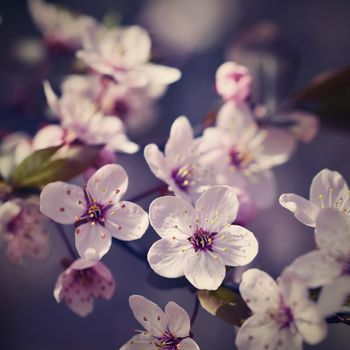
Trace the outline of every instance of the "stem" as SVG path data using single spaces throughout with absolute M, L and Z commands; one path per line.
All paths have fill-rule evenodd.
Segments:
M 193 312 L 191 318 L 190 322 L 191 326 L 192 327 L 197 317 L 199 309 L 199 300 L 196 294 L 195 295 L 195 303 Z
M 61 225 L 57 223 L 55 223 L 57 230 L 60 236 L 68 251 L 72 258 L 75 260 L 77 257 L 76 253 L 66 235 L 65 231 Z
M 137 202 L 145 198 L 154 193 L 158 193 L 157 192 L 160 194 L 164 192 L 166 190 L 167 186 L 163 184 L 164 185 L 159 185 L 144 192 L 129 199 L 129 201 L 133 202 Z

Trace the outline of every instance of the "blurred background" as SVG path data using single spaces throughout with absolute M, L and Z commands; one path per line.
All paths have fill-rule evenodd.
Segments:
M 159 104 L 159 121 L 146 133 L 134 137 L 141 144 L 166 139 L 172 122 L 179 114 L 188 116 L 193 125 L 197 125 L 219 102 L 214 88 L 216 68 L 227 59 L 234 59 L 250 68 L 254 76 L 254 102 L 265 104 L 268 110 L 273 111 L 291 94 L 303 89 L 314 76 L 324 71 L 345 68 L 350 63 L 350 42 L 348 37 L 350 12 L 349 0 L 299 0 L 289 1 L 267 0 L 106 0 L 93 1 L 72 0 L 52 2 L 92 16 L 100 20 L 109 12 L 109 19 L 125 25 L 140 24 L 152 32 L 154 60 L 180 68 L 183 74 L 180 81 L 171 86 Z M 138 326 L 128 306 L 128 297 L 132 294 L 141 294 L 163 306 L 170 300 L 180 303 L 191 315 L 196 297 L 184 286 L 183 280 L 166 280 L 155 275 L 144 262 L 131 255 L 116 243 L 102 261 L 112 270 L 117 284 L 116 293 L 110 302 L 97 300 L 93 313 L 84 319 L 78 317 L 61 304 L 56 304 L 52 292 L 57 276 L 61 272 L 60 259 L 67 254 L 59 237 L 52 235 L 53 252 L 46 262 L 27 261 L 23 266 L 10 265 L 3 256 L 0 261 L 0 349 L 9 350 L 78 350 L 117 349 L 131 337 L 133 327 Z M 65 72 L 65 58 L 51 57 L 52 67 L 46 67 L 40 62 L 44 49 L 35 43 L 42 38 L 29 13 L 26 1 L 0 0 L 0 135 L 19 130 L 33 134 L 39 126 L 46 122 L 42 80 L 48 77 L 56 88 Z M 276 170 L 279 193 L 292 192 L 307 197 L 311 180 L 324 167 L 339 171 L 345 179 L 350 180 L 350 165 L 348 155 L 350 144 L 347 114 L 340 119 L 328 112 L 322 119 L 320 132 L 313 142 L 300 145 L 290 161 Z M 274 206 L 260 213 L 250 228 L 257 235 L 261 250 L 252 265 L 278 276 L 283 268 L 301 254 L 314 248 L 313 231 L 300 223 L 276 202 Z M 202 350 L 223 350 L 234 349 L 234 328 L 201 309 L 193 329 L 196 341 Z M 129 175 L 128 199 L 158 184 L 140 153 L 129 156 L 118 156 L 118 160 L 126 169 Z M 349 329 L 342 325 L 330 325 L 328 338 L 315 349 L 349 349 Z M 146 251 L 157 236 L 151 230 L 136 244 L 137 249 Z M 140 202 L 146 210 L 152 198 Z M 73 231 L 68 227 L 67 232 L 73 239 Z

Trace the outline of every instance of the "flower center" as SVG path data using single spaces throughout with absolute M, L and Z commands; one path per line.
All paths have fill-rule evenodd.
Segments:
M 243 169 L 247 167 L 253 160 L 253 157 L 251 153 L 247 152 L 243 152 L 236 148 L 237 147 L 232 147 L 229 152 L 229 160 L 231 165 L 238 169 Z
M 350 257 L 348 260 L 344 261 L 342 269 L 342 274 L 345 275 L 350 275 Z
M 172 171 L 171 175 L 174 181 L 178 188 L 180 188 L 182 191 L 187 192 L 190 185 L 193 184 L 193 171 L 189 166 L 185 165 L 185 166 L 175 169 Z
M 195 252 L 200 251 L 213 251 L 213 244 L 214 238 L 217 233 L 214 233 L 208 232 L 200 228 L 198 228 L 194 234 L 189 238 L 188 239 L 189 241 L 192 245 L 195 250 Z
M 102 219 L 102 214 L 103 216 L 102 210 L 100 206 L 96 204 L 93 204 L 88 210 L 88 215 L 90 219 L 90 221 L 100 221 L 98 220 Z
M 122 120 L 125 121 L 128 113 L 129 113 L 129 107 L 125 100 L 119 99 L 115 102 L 115 104 L 113 110 L 113 111 L 116 115 L 118 117 Z
M 281 329 L 282 328 L 286 328 L 290 326 L 294 319 L 293 320 L 293 315 L 291 309 L 287 306 L 282 303 L 281 304 L 277 313 L 272 316 L 275 321 L 277 322 Z
M 174 336 L 169 332 L 171 331 L 166 331 L 161 337 L 157 338 L 157 341 L 155 342 L 156 348 L 157 346 L 159 350 L 178 350 L 180 347 L 180 343 L 182 339 L 183 338 L 178 338 Z
M 75 279 L 78 283 L 84 286 L 90 285 L 93 283 L 94 277 L 94 273 L 93 269 L 89 268 L 82 270 L 76 270 Z

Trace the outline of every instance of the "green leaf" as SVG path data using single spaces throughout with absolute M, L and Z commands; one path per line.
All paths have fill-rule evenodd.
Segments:
M 226 287 L 221 287 L 215 291 L 199 290 L 197 291 L 197 295 L 199 299 L 201 306 L 207 311 L 211 314 L 215 316 L 232 325 L 241 326 L 242 324 L 251 314 L 249 309 L 239 294 Z
M 10 180 L 11 184 L 16 188 L 30 187 L 31 188 L 39 188 L 51 182 L 58 181 L 65 181 L 79 175 L 95 162 L 99 153 L 103 146 L 95 145 L 75 145 L 70 147 L 64 146 L 52 147 L 36 151 L 23 160 L 15 169 Z

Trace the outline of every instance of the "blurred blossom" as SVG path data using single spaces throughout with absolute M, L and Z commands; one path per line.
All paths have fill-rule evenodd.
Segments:
M 297 258 L 292 264 L 289 269 L 295 272 L 303 278 L 308 287 L 313 288 L 324 287 L 318 300 L 319 305 L 322 312 L 325 316 L 331 315 L 339 310 L 350 294 L 350 216 L 341 213 L 333 208 L 324 208 L 317 217 L 316 222 L 315 236 L 318 249 Z
M 350 202 L 349 189 L 347 184 L 343 177 L 336 171 L 332 171 L 328 169 L 324 169 L 316 175 L 312 181 L 310 189 L 310 200 L 307 200 L 298 195 L 290 193 L 281 195 L 279 201 L 281 205 L 292 212 L 299 221 L 308 226 L 315 227 L 317 218 L 324 208 L 333 208 L 345 215 L 350 215 Z
M 265 208 L 271 205 L 275 199 L 276 195 L 276 185 L 274 175 L 271 169 L 275 166 L 285 163 L 289 158 L 295 147 L 295 143 L 292 137 L 276 128 L 271 127 L 267 128 L 260 128 L 253 118 L 250 109 L 244 104 L 239 104 L 232 102 L 227 102 L 220 110 L 218 114 L 216 126 L 205 129 L 203 136 L 203 143 L 207 145 L 209 151 L 212 155 L 208 154 L 209 164 L 216 172 L 218 182 L 239 188 L 246 192 L 249 197 L 254 200 L 258 208 Z
M 169 0 L 154 0 L 148 2 L 141 15 L 141 20 L 149 31 L 154 35 L 155 41 L 160 43 L 160 46 L 171 52 L 175 56 L 191 54 L 204 51 L 216 45 L 228 29 L 235 25 L 239 12 L 238 1 L 228 0 L 193 0 L 189 1 L 185 0 L 179 0 L 175 1 Z
M 0 172 L 1 176 L 5 179 L 9 179 L 15 167 L 25 158 L 32 152 L 31 142 L 31 138 L 27 135 L 23 133 L 17 132 L 4 137 L 0 146 Z
M 192 338 L 190 330 L 191 325 L 189 316 L 184 309 L 174 302 L 169 302 L 165 307 L 165 313 L 160 309 L 158 305 L 140 295 L 132 295 L 129 299 L 129 303 L 133 313 L 138 322 L 143 326 L 145 330 L 136 331 L 138 334 L 132 337 L 130 341 L 120 348 L 120 350 L 136 350 L 140 349 L 155 350 L 173 350 L 177 349 L 190 350 L 199 350 L 199 348 Z
M 73 14 L 73 13 L 59 6 L 39 0 L 29 0 L 28 3 L 29 10 L 35 23 L 43 35 L 48 46 L 56 49 L 69 50 L 73 51 L 81 47 L 82 36 L 87 30 L 91 26 L 97 25 L 94 19 L 90 16 Z
M 239 207 L 235 223 L 240 225 L 245 226 L 251 222 L 255 217 L 257 213 L 257 207 L 255 201 L 250 196 L 247 192 L 240 188 L 234 188 L 239 202 Z
M 165 146 L 164 154 L 161 152 L 156 144 L 150 144 L 145 147 L 144 154 L 146 160 L 150 168 L 154 175 L 169 185 L 169 190 L 173 191 L 176 195 L 189 202 L 194 202 L 199 196 L 210 184 L 214 184 L 214 178 L 210 173 L 208 168 L 204 167 L 201 163 L 206 156 L 205 152 L 201 152 L 201 139 L 194 139 L 192 127 L 186 117 L 180 115 L 173 123 L 171 129 L 169 138 Z
M 91 68 L 100 74 L 109 76 L 119 83 L 125 83 L 134 87 L 150 87 L 159 85 L 162 87 L 172 83 L 180 79 L 181 75 L 179 70 L 165 66 L 150 63 L 151 51 L 151 40 L 147 32 L 142 28 L 138 26 L 130 26 L 130 27 L 107 29 L 103 27 L 95 27 L 91 28 L 85 33 L 83 43 L 83 49 L 77 52 L 77 56 Z
M 47 258 L 50 252 L 50 243 L 47 231 L 48 219 L 41 214 L 39 208 L 39 201 L 37 197 L 31 197 L 27 199 L 15 198 L 0 205 L 0 230 L 1 240 L 6 243 L 6 255 L 11 262 L 16 263 L 21 263 L 24 257 L 28 257 L 42 260 Z
M 46 54 L 45 48 L 40 40 L 31 38 L 29 39 L 24 39 L 16 41 L 13 48 L 13 54 L 15 58 L 24 63 L 30 65 L 34 65 L 42 61 Z
M 237 64 L 231 61 L 223 64 L 219 67 L 216 73 L 216 89 L 218 94 L 226 101 L 231 100 L 237 102 L 244 102 L 250 96 L 251 92 L 251 88 L 252 78 L 249 72 L 246 67 Z
M 102 167 L 91 176 L 84 189 L 77 186 L 62 182 L 54 182 L 45 186 L 40 195 L 40 210 L 53 220 L 61 224 L 75 224 L 75 241 L 77 249 L 80 255 L 87 260 L 95 260 L 100 259 L 110 250 L 112 237 L 127 241 L 138 239 L 145 233 L 148 227 L 148 214 L 139 206 L 131 202 L 121 200 L 128 186 L 128 177 L 125 171 L 120 165 L 110 164 Z
M 65 301 L 67 306 L 74 312 L 83 318 L 93 311 L 94 298 L 103 298 L 109 300 L 113 296 L 115 289 L 115 281 L 110 271 L 102 262 L 90 261 L 86 261 L 82 259 L 77 259 L 58 277 L 54 291 L 54 296 L 57 302 Z
M 151 224 L 161 239 L 153 244 L 148 253 L 148 260 L 152 269 L 161 276 L 172 278 L 184 276 L 198 289 L 216 290 L 222 283 L 226 273 L 225 266 L 241 266 L 250 263 L 258 253 L 258 243 L 253 233 L 240 226 L 231 224 L 236 218 L 239 204 L 234 189 L 228 186 L 213 186 L 201 195 L 194 208 L 181 198 L 170 196 L 160 197 L 151 203 L 149 212 Z
M 242 282 L 240 286 L 240 292 L 243 298 L 254 314 L 245 321 L 239 330 L 236 339 L 236 344 L 239 350 L 273 349 L 290 350 L 301 350 L 303 341 L 309 344 L 316 344 L 322 341 L 325 337 L 327 333 L 327 328 L 322 316 L 315 303 L 310 300 L 308 290 L 298 275 L 288 272 L 283 273 L 276 283 L 269 275 L 262 271 L 257 269 L 250 269 L 243 274 Z

